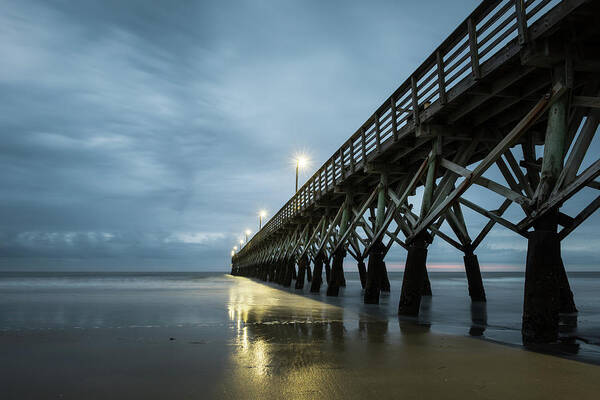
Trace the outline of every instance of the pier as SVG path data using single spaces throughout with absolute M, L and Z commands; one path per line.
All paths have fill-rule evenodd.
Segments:
M 522 329 L 525 344 L 557 341 L 560 314 L 578 313 L 561 256 L 561 243 L 600 206 L 600 193 L 572 216 L 560 211 L 564 203 L 583 190 L 600 190 L 600 160 L 596 154 L 587 154 L 599 124 L 600 108 L 600 0 L 484 0 L 405 81 L 357 129 L 242 249 L 232 256 L 232 274 L 303 288 L 306 283 L 312 292 L 327 291 L 328 296 L 337 296 L 344 285 L 343 259 L 353 257 L 362 283 L 365 304 L 378 304 L 381 292 L 390 290 L 384 258 L 394 244 L 403 247 L 407 254 L 398 312 L 401 316 L 418 316 L 422 296 L 432 295 L 426 267 L 428 247 L 434 240 L 443 240 L 463 253 L 469 295 L 474 303 L 487 301 L 476 250 L 497 223 L 527 241 L 527 251 Z M 490 210 L 467 199 L 470 188 L 494 192 L 499 204 Z M 469 223 L 467 209 L 488 219 L 484 227 L 476 232 Z M 494 166 L 500 171 L 500 180 L 483 176 Z M 505 214 L 510 207 L 520 211 L 521 219 L 508 218 Z M 585 156 L 593 156 L 592 163 L 583 163 Z

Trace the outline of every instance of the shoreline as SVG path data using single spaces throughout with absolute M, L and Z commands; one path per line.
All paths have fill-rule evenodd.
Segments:
M 400 320 L 391 320 L 387 314 L 363 312 L 356 302 L 345 303 L 343 297 L 337 298 L 338 305 L 245 278 L 221 276 L 202 279 L 197 288 L 152 290 L 98 289 L 68 293 L 60 300 L 55 291 L 39 298 L 42 302 L 57 301 L 62 310 L 56 327 L 0 332 L 0 383 L 4 399 L 55 398 L 117 399 L 212 398 L 216 399 L 265 398 L 324 398 L 341 399 L 374 397 L 385 398 L 462 398 L 466 395 L 477 398 L 596 398 L 600 388 L 600 369 L 596 365 L 521 349 L 472 337 L 438 332 L 435 323 L 422 325 Z M 131 310 L 123 320 L 114 316 L 112 304 Z M 78 300 L 82 305 L 73 315 L 68 308 Z M 16 297 L 32 298 L 29 291 Z M 100 314 L 101 307 L 107 307 L 108 314 Z M 378 311 L 386 311 L 385 304 Z

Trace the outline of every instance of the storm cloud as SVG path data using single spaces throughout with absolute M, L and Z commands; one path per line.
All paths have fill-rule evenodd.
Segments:
M 289 160 L 298 149 L 308 151 L 314 164 L 300 178 L 306 180 L 477 4 L 477 0 L 416 2 L 268 1 L 75 1 L 43 0 L 37 1 L 1 1 L 0 28 L 0 138 L 0 267 L 4 269 L 228 269 L 230 248 L 240 239 L 243 229 L 257 230 L 257 211 L 264 207 L 273 215 L 293 193 L 294 172 Z M 521 243 L 497 230 L 496 239 L 487 247 L 490 261 L 520 262 L 525 249 L 519 247 L 517 256 L 511 243 Z M 440 243 L 431 248 L 432 259 L 442 262 L 459 257 Z M 403 256 L 397 251 L 389 256 L 399 261 Z M 586 256 L 579 261 L 589 264 L 593 258 Z

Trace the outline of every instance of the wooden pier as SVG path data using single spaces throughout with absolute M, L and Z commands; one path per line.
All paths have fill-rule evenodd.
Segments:
M 582 164 L 597 129 L 600 110 L 600 0 L 484 0 L 377 110 L 364 122 L 232 260 L 232 274 L 259 278 L 289 286 L 295 278 L 295 288 L 302 288 L 307 277 L 311 292 L 318 292 L 323 282 L 329 295 L 338 296 L 339 287 L 345 285 L 342 264 L 348 254 L 356 261 L 364 291 L 364 303 L 378 303 L 380 292 L 390 290 L 384 258 L 395 243 L 408 251 L 398 312 L 402 315 L 418 316 L 421 297 L 431 294 L 426 267 L 428 245 L 437 238 L 462 251 L 471 300 L 486 301 L 476 250 L 496 223 L 528 240 L 522 333 L 525 343 L 552 342 L 558 338 L 559 313 L 577 313 L 561 256 L 561 242 L 600 206 L 600 194 L 574 216 L 561 212 L 561 205 L 585 188 L 600 189 L 600 159 L 593 153 L 594 161 L 583 169 Z M 499 201 L 496 209 L 487 209 L 465 198 L 474 185 L 496 194 Z M 489 220 L 482 230 L 474 232 L 462 212 L 467 208 Z M 503 179 L 489 179 L 483 174 L 495 165 Z M 517 208 L 523 217 L 511 220 L 504 215 L 509 207 Z M 418 187 L 423 189 L 418 210 L 411 202 Z M 543 157 L 537 157 L 536 148 L 543 146 Z

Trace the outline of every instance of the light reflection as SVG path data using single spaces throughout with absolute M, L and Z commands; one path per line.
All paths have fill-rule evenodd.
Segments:
M 425 384 L 434 388 L 428 397 L 435 398 L 446 393 L 449 382 L 453 382 L 458 393 L 465 388 L 464 376 L 488 351 L 499 367 L 477 371 L 488 375 L 481 382 L 497 379 L 497 372 L 515 364 L 506 356 L 516 357 L 515 361 L 523 363 L 526 371 L 530 370 L 529 363 L 535 360 L 515 353 L 511 356 L 483 341 L 430 333 L 429 317 L 421 319 L 398 319 L 398 326 L 386 318 L 366 312 L 357 312 L 316 301 L 243 278 L 235 277 L 235 283 L 230 286 L 227 311 L 233 336 L 231 342 L 229 363 L 219 386 L 225 398 L 367 398 L 372 397 L 374 387 L 384 390 L 381 397 L 398 397 L 390 394 L 422 390 Z M 486 325 L 485 303 L 471 308 L 474 332 Z M 422 302 L 424 314 L 431 313 L 431 298 Z M 448 377 L 443 386 L 439 386 L 442 377 Z M 514 379 L 507 379 L 506 386 L 510 387 Z M 495 356 L 502 352 L 501 361 Z M 546 358 L 539 363 L 548 363 Z
M 469 335 L 474 336 L 483 336 L 487 325 L 487 302 L 472 302 L 470 307 L 471 315 L 471 326 L 469 330 Z
M 232 323 L 234 334 L 234 349 L 231 360 L 238 380 L 246 385 L 250 382 L 259 386 L 262 380 L 275 375 L 284 375 L 287 380 L 304 380 L 318 368 L 328 368 L 330 361 L 321 357 L 322 347 L 340 350 L 340 346 L 344 346 L 346 331 L 344 324 L 344 312 L 342 308 L 323 303 L 301 296 L 294 295 L 242 278 L 237 278 L 239 283 L 232 286 L 229 292 L 228 317 Z

